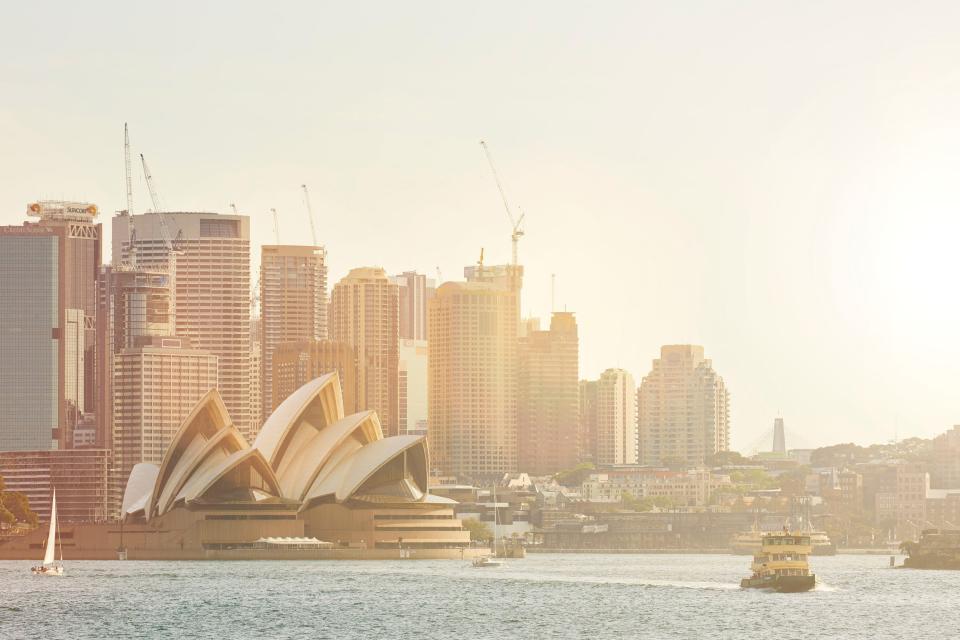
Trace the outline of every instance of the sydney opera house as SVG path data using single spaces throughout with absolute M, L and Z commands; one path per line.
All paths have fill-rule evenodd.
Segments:
M 78 526 L 64 543 L 65 555 L 77 558 L 116 557 L 117 549 L 125 549 L 129 559 L 298 557 L 313 554 L 317 557 L 463 557 L 477 552 L 470 547 L 469 533 L 455 515 L 452 500 L 429 494 L 427 486 L 429 455 L 425 439 L 417 435 L 384 438 L 376 412 L 366 411 L 344 417 L 340 385 L 336 372 L 310 381 L 287 398 L 268 419 L 251 446 L 232 423 L 218 392 L 212 389 L 198 402 L 173 438 L 160 465 L 138 464 L 130 475 L 123 498 L 122 524 Z

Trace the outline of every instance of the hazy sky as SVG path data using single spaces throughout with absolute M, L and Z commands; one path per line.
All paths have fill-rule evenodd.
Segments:
M 957 284 L 960 195 L 960 4 L 954 2 L 761 2 L 497 3 L 194 3 L 7 3 L 0 30 L 0 224 L 19 224 L 27 202 L 43 197 L 95 201 L 107 215 L 124 206 L 122 127 L 129 120 L 134 153 L 145 153 L 167 209 L 228 211 L 231 201 L 251 216 L 255 247 L 273 239 L 269 207 L 278 208 L 282 243 L 309 242 L 309 227 L 298 185 L 309 184 L 321 240 L 328 248 L 332 284 L 354 266 L 381 265 L 391 272 L 412 269 L 457 280 L 485 247 L 487 263 L 508 261 L 510 228 L 478 141 L 487 139 L 511 200 L 528 213 L 520 253 L 526 272 L 523 314 L 548 315 L 551 273 L 557 273 L 557 306 L 578 312 L 582 376 L 594 377 L 607 367 L 624 366 L 640 381 L 663 343 L 702 343 L 732 392 L 733 445 L 749 449 L 781 412 L 795 446 L 934 434 L 960 422 L 960 304 Z M 135 171 L 136 210 L 149 206 L 141 172 Z

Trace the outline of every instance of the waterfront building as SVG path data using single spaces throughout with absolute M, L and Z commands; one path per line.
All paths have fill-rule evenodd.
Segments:
M 31 509 L 37 514 L 41 522 L 49 522 L 52 494 L 54 487 L 57 492 L 57 507 L 59 520 L 63 523 L 102 522 L 108 520 L 108 466 L 110 462 L 110 452 L 103 449 L 68 449 L 64 450 L 20 451 L 0 452 L 0 475 L 5 479 L 6 491 L 23 493 L 28 498 Z
M 732 486 L 730 476 L 725 474 L 713 474 L 709 469 L 699 468 L 683 471 L 675 471 L 646 467 L 612 469 L 590 475 L 581 485 L 581 497 L 588 502 L 619 503 L 627 495 L 637 499 L 652 498 L 665 498 L 674 506 L 704 507 L 709 504 L 711 495 L 717 491 Z
M 428 413 L 428 344 L 426 340 L 401 339 L 399 346 L 399 373 L 398 377 L 399 417 L 399 434 L 418 435 L 427 435 Z
M 920 532 L 925 528 L 927 497 L 930 490 L 930 477 L 924 465 L 920 463 L 901 463 L 896 466 L 895 486 L 896 528 L 898 536 L 901 540 L 914 540 L 919 539 Z
M 272 409 L 271 413 L 295 391 L 312 380 L 333 372 L 337 372 L 341 385 L 341 394 L 344 412 L 351 414 L 360 410 L 357 399 L 358 372 L 356 351 L 348 344 L 327 340 L 321 341 L 309 340 L 279 345 L 274 351 L 273 364 L 274 371 L 272 378 L 273 390 L 272 397 L 276 405 Z
M 391 282 L 382 268 L 376 267 L 354 268 L 334 286 L 330 305 L 330 334 L 332 340 L 350 345 L 356 350 L 358 379 L 357 400 L 360 408 L 377 411 L 388 435 L 398 434 L 399 402 L 398 374 L 399 370 L 399 328 L 398 287 Z
M 730 430 L 729 395 L 721 376 L 714 371 L 711 361 L 704 358 L 704 348 L 693 345 L 668 345 L 661 348 L 661 357 L 654 360 L 652 370 L 643 380 L 637 395 L 639 442 L 639 456 L 642 464 L 653 465 L 677 462 L 693 467 L 703 465 L 709 456 L 729 449 Z
M 960 424 L 946 432 L 934 438 L 931 464 L 929 469 L 930 475 L 931 489 L 960 489 Z
M 272 398 L 273 350 L 280 344 L 305 340 L 323 340 L 327 338 L 327 280 L 326 253 L 322 246 L 263 245 L 261 260 L 260 293 L 262 333 L 261 348 L 261 380 L 262 398 L 258 403 L 261 407 L 261 416 L 257 418 L 258 424 L 264 420 L 276 404 Z
M 435 460 L 434 475 L 441 474 L 477 478 L 517 471 L 517 333 L 519 325 L 518 290 L 509 289 L 509 281 L 494 282 L 482 279 L 468 282 L 447 282 L 440 286 L 429 306 L 429 364 L 428 383 L 430 448 Z
M 435 281 L 413 271 L 406 271 L 389 279 L 398 286 L 399 325 L 399 336 L 401 340 L 412 340 L 423 341 L 427 340 L 427 303 L 435 294 L 436 285 Z
M 0 228 L 0 345 L 0 451 L 63 449 L 73 447 L 75 430 L 88 431 L 96 425 L 96 339 L 95 324 L 97 301 L 96 282 L 101 263 L 101 225 L 94 222 L 99 210 L 92 204 L 57 201 L 42 201 L 28 205 L 28 215 L 38 217 L 39 221 Z
M 170 269 L 174 293 L 175 335 L 189 340 L 191 347 L 216 355 L 218 362 L 218 388 L 238 429 L 248 438 L 253 435 L 255 421 L 250 411 L 250 338 L 249 331 L 250 309 L 250 261 L 249 220 L 248 216 L 198 212 L 154 212 L 135 215 L 118 214 L 112 218 L 113 237 L 112 256 L 114 265 L 124 264 L 129 255 L 131 237 L 138 267 Z
M 548 331 L 533 330 L 519 340 L 518 442 L 518 468 L 534 475 L 551 474 L 575 466 L 580 458 L 579 445 L 579 346 L 576 320 L 572 312 L 553 312 Z

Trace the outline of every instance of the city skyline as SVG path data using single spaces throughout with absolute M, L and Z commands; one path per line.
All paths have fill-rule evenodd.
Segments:
M 569 7 L 555 7 L 548 28 L 528 33 L 541 17 L 531 9 L 519 10 L 513 27 L 458 8 L 385 9 L 381 18 L 365 20 L 343 8 L 355 32 L 333 33 L 336 22 L 278 16 L 274 30 L 258 34 L 253 16 L 199 13 L 193 21 L 156 17 L 173 47 L 161 53 L 135 43 L 116 73 L 108 73 L 118 19 L 92 7 L 71 23 L 49 25 L 33 7 L 13 7 L 9 19 L 23 26 L 2 45 L 8 102 L 0 110 L 0 134 L 22 153 L 0 160 L 0 225 L 20 225 L 25 203 L 52 196 L 98 203 L 106 250 L 112 210 L 124 208 L 121 123 L 130 120 L 134 150 L 146 154 L 168 209 L 230 211 L 230 202 L 251 216 L 251 255 L 274 241 L 270 207 L 279 209 L 281 243 L 307 237 L 308 221 L 298 185 L 310 184 L 320 243 L 330 250 L 330 282 L 338 282 L 351 268 L 375 264 L 394 274 L 409 270 L 453 281 L 483 246 L 491 264 L 509 261 L 509 225 L 478 142 L 487 139 L 511 201 L 527 211 L 519 261 L 525 268 L 522 315 L 550 316 L 550 274 L 557 273 L 557 308 L 577 312 L 581 346 L 581 379 L 618 366 L 639 379 L 662 344 L 703 344 L 736 395 L 731 417 L 731 447 L 742 451 L 767 432 L 772 418 L 782 414 L 790 427 L 787 445 L 886 441 L 896 436 L 932 436 L 958 421 L 951 395 L 960 377 L 960 348 L 949 327 L 958 307 L 949 295 L 951 211 L 958 205 L 950 171 L 960 147 L 950 123 L 960 97 L 953 84 L 950 8 L 912 14 L 853 2 L 830 12 L 814 7 L 769 8 L 749 3 L 736 10 L 703 5 L 696 22 L 680 9 L 650 5 L 612 8 L 590 15 L 589 34 L 577 30 L 583 16 Z M 28 49 L 29 33 L 48 28 L 59 34 L 21 63 L 13 53 Z M 418 27 L 427 12 L 447 19 L 464 34 Z M 776 25 L 788 22 L 805 46 L 779 44 Z M 135 171 L 135 213 L 147 208 L 147 190 Z M 631 280 L 629 294 L 596 285 L 613 277 Z M 366 52 L 351 41 L 358 32 L 384 41 Z M 157 87 L 198 99 L 173 103 Z M 65 91 L 91 97 L 67 103 L 53 97 Z M 271 77 L 284 57 L 291 59 L 290 72 Z M 317 82 L 294 79 L 315 66 Z M 88 35 L 82 45 L 68 35 L 79 27 Z M 761 61 L 748 54 L 760 46 L 768 53 Z M 210 49 L 231 50 L 231 64 Z M 56 118 L 37 104 L 57 104 Z M 861 23 L 863 35 L 845 27 Z

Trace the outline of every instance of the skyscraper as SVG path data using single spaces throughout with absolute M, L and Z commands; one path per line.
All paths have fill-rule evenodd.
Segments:
M 133 237 L 137 265 L 144 267 L 169 268 L 173 254 L 173 276 L 176 335 L 188 339 L 191 348 L 211 352 L 218 360 L 218 388 L 235 426 L 247 439 L 255 436 L 249 401 L 250 379 L 250 338 L 249 334 L 250 270 L 249 221 L 248 216 L 187 212 L 167 212 L 132 215 L 118 215 L 113 218 L 113 264 L 122 264 L 129 250 L 127 239 Z M 132 224 L 136 233 L 130 234 Z
M 598 380 L 580 380 L 579 385 L 579 426 L 580 462 L 589 462 L 596 463 L 597 455 L 597 398 Z
M 96 205 L 58 201 L 44 201 L 28 205 L 28 215 L 39 217 L 39 222 L 0 228 L 0 336 L 0 450 L 44 450 L 73 447 L 76 429 L 92 430 L 96 422 L 95 322 L 97 306 L 96 281 L 101 262 L 101 226 L 93 221 L 98 214 Z
M 262 414 L 258 419 L 258 424 L 266 420 L 275 404 L 272 398 L 272 351 L 280 344 L 305 340 L 322 340 L 327 338 L 327 314 L 326 297 L 327 275 L 324 248 L 313 246 L 263 245 L 262 250 L 260 290 L 262 333 L 261 346 L 261 366 Z
M 435 281 L 411 270 L 390 278 L 392 282 L 398 286 L 399 326 L 399 336 L 401 340 L 427 340 L 427 303 L 435 294 Z
M 589 419 L 595 426 L 595 442 L 594 463 L 599 466 L 637 463 L 637 446 L 635 384 L 631 374 L 621 369 L 606 369 L 595 383 L 595 396 L 593 405 L 594 415 Z
M 661 348 L 661 357 L 654 360 L 652 370 L 643 380 L 638 395 L 638 423 L 640 438 L 640 458 L 642 464 L 657 465 L 675 462 L 693 466 L 703 465 L 709 456 L 729 449 L 729 395 L 722 378 L 713 370 L 711 361 L 704 358 L 704 347 L 692 345 L 668 345 Z
M 428 400 L 429 404 L 428 435 L 434 470 L 467 478 L 478 478 L 517 470 L 517 332 L 519 323 L 518 292 L 495 282 L 473 281 L 469 282 L 447 282 L 440 286 L 428 309 Z
M 399 328 L 398 289 L 388 278 L 383 268 L 373 267 L 353 268 L 333 289 L 330 308 L 330 334 L 332 340 L 351 345 L 356 351 L 358 375 L 358 403 L 361 410 L 368 409 L 377 411 L 386 435 L 398 435 L 399 398 L 398 393 Z
M 531 331 L 519 341 L 518 443 L 518 467 L 520 471 L 538 475 L 554 473 L 575 466 L 579 459 L 579 372 L 577 324 L 573 312 L 553 312 L 549 331 Z

